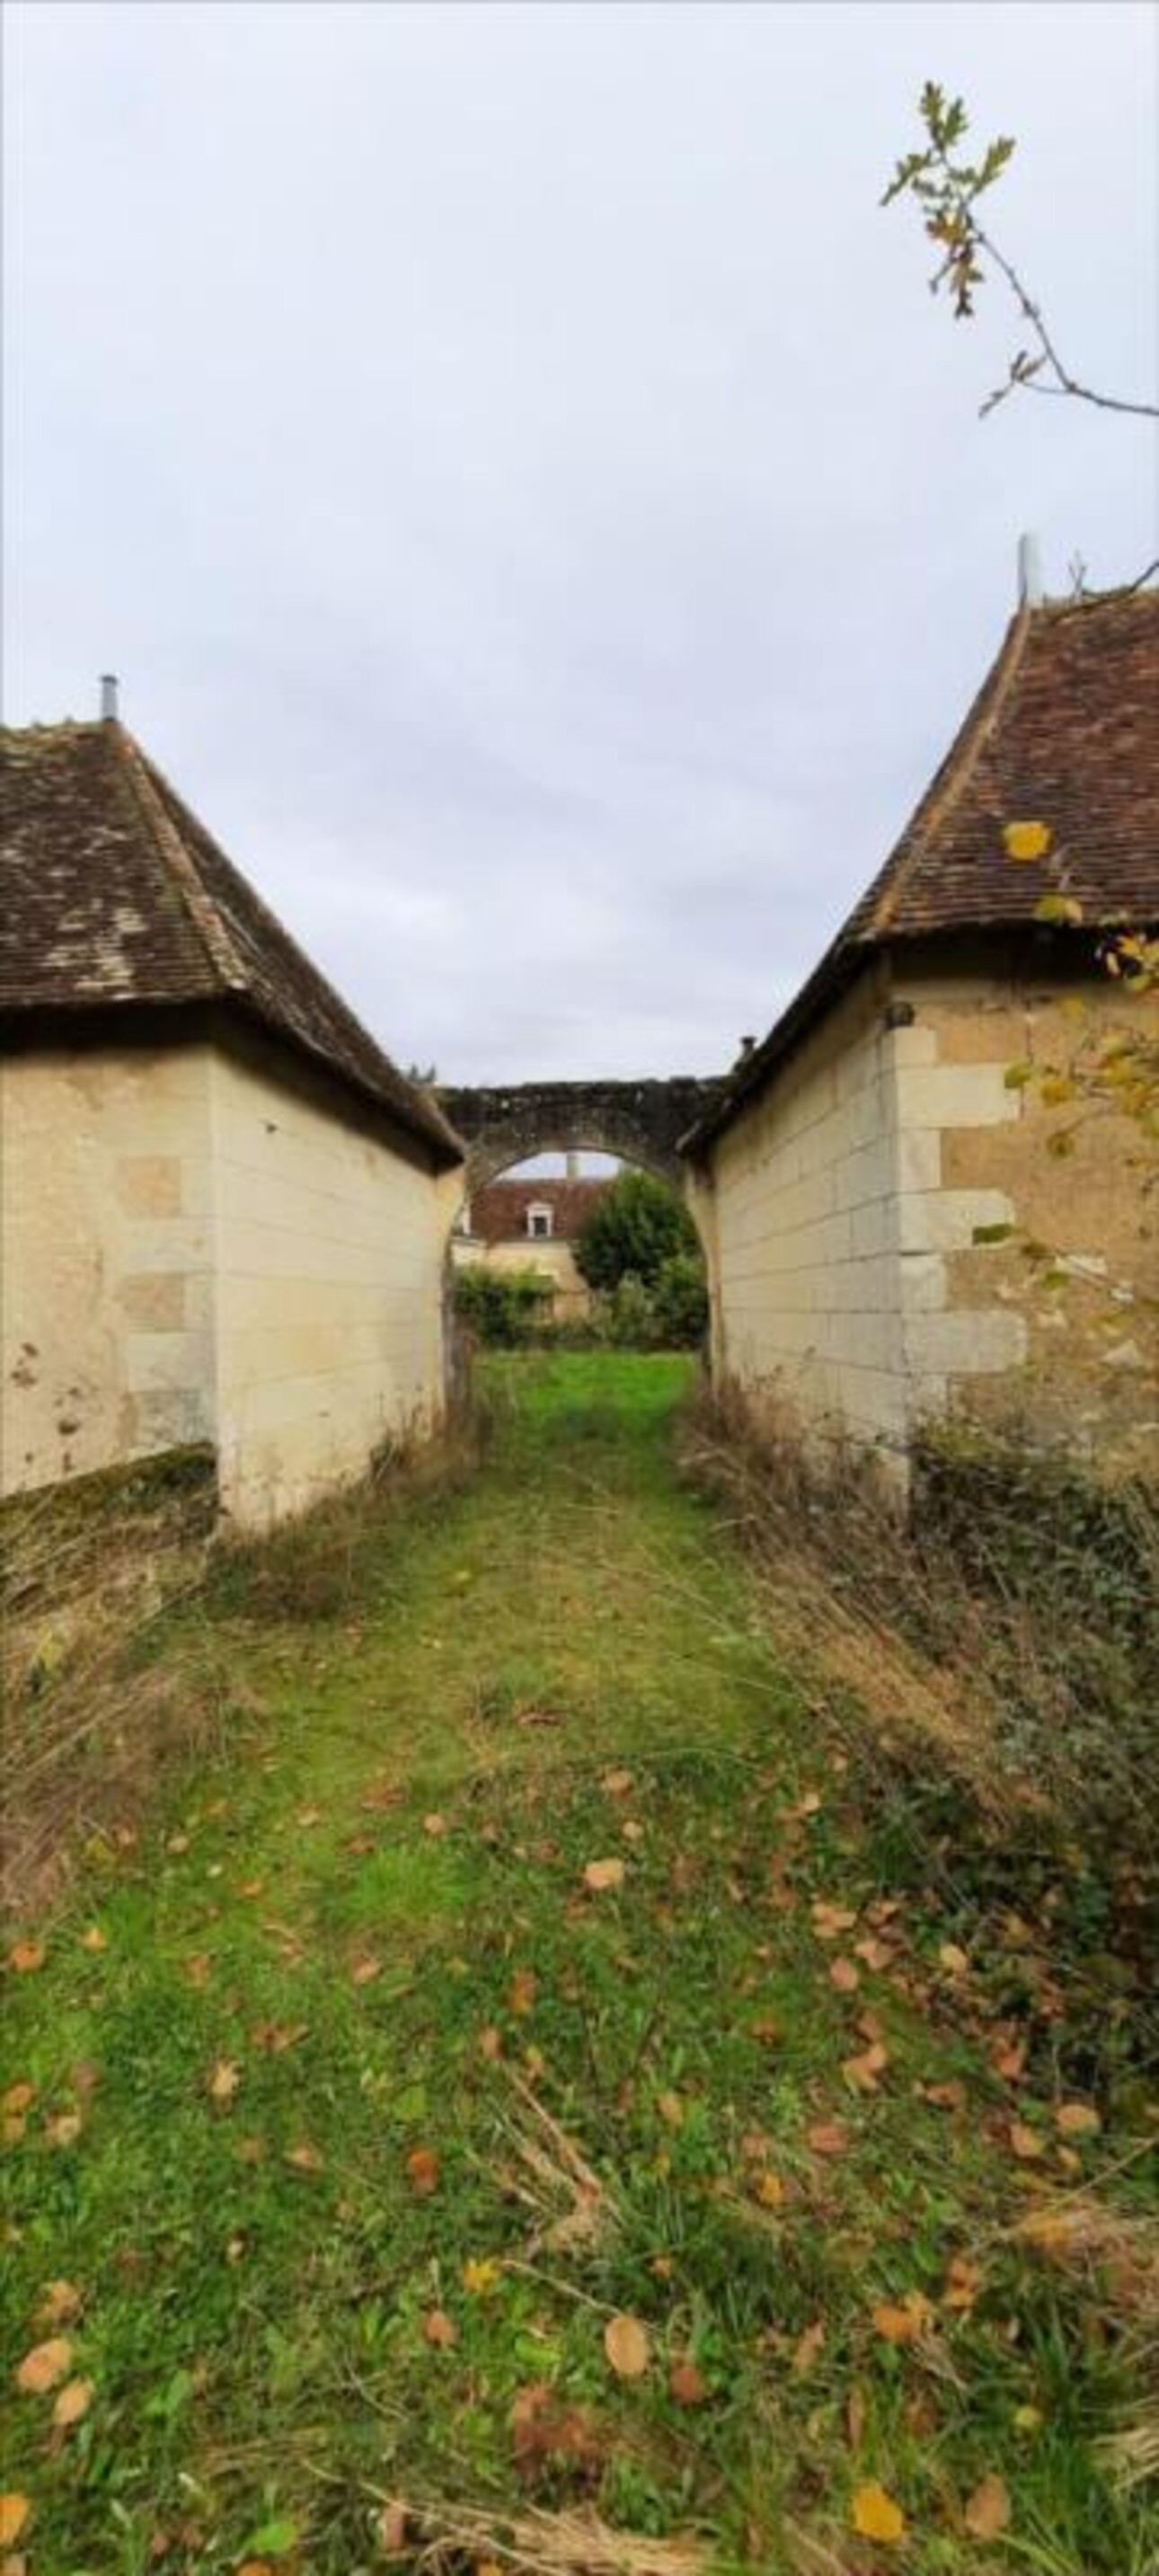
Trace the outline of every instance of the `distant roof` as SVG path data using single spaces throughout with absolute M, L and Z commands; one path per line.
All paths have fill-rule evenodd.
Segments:
M 462 1146 L 437 1105 L 397 1069 L 118 721 L 3 730 L 3 822 L 0 837 L 0 1011 L 10 1023 L 24 1015 L 228 1002 L 369 1098 L 449 1163 L 462 1159 Z
M 1159 590 L 1142 588 L 1020 610 L 957 736 L 886 863 L 770 1035 L 732 1070 L 717 1102 L 681 1142 L 692 1151 L 725 1128 L 873 954 L 894 943 L 945 932 L 1029 927 L 1044 893 L 1062 889 L 1079 900 L 1087 927 L 1128 919 L 1148 926 L 1159 920 Z M 1003 827 L 1019 820 L 1045 823 L 1051 835 L 1049 858 L 1033 864 L 1017 864 L 1007 853 Z
M 584 1178 L 544 1177 L 532 1180 L 499 1179 L 486 1184 L 470 1197 L 470 1233 L 490 1245 L 525 1235 L 527 1214 L 533 1206 L 552 1209 L 554 1240 L 573 1241 L 598 1203 L 612 1185 L 610 1178 L 591 1177 Z

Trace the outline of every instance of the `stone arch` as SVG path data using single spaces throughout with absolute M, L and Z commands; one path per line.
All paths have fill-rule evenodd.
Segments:
M 468 1197 L 503 1171 L 542 1152 L 580 1150 L 607 1153 L 653 1173 L 685 1191 L 686 1169 L 677 1149 L 680 1137 L 704 1114 L 720 1086 L 712 1080 L 678 1077 L 637 1081 L 565 1082 L 470 1088 L 439 1087 L 438 1099 L 468 1149 L 462 1192 Z

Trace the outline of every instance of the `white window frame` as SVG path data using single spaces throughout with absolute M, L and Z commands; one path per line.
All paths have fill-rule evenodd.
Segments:
M 554 1210 L 549 1204 L 535 1202 L 528 1204 L 525 1221 L 527 1238 L 531 1240 L 551 1240 L 554 1232 Z

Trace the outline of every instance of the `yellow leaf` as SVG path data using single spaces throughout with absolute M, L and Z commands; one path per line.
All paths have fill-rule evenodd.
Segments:
M 14 2491 L 0 2492 L 0 2545 L 6 2545 L 17 2540 L 26 2528 L 31 2511 L 30 2501 L 24 2494 Z
M 81 1936 L 81 1945 L 87 1952 L 98 1953 L 103 1951 L 108 1947 L 107 1936 L 99 1925 L 94 1924 L 88 1927 Z
M 53 2422 L 58 2428 L 65 2429 L 80 2421 L 89 2410 L 95 2393 L 93 2381 L 78 2376 L 68 2381 L 57 2396 L 53 2409 Z
M 591 1892 L 603 1892 L 618 1888 L 623 1884 L 625 1876 L 625 1864 L 619 1857 L 593 1861 L 586 1865 L 583 1874 L 584 1884 Z
M 72 2346 L 66 2337 L 54 2337 L 32 2348 L 19 2363 L 15 2373 L 15 2386 L 24 2393 L 45 2394 L 67 2375 L 72 2359 Z
M 973 2537 L 985 2540 L 997 2537 L 1009 2524 L 1011 2513 L 1010 2497 L 1004 2481 L 995 2474 L 987 2474 L 966 2503 L 963 2517 L 966 2529 Z
M 241 2069 L 235 2061 L 221 2059 L 215 2063 L 206 2081 L 206 2088 L 211 2100 L 221 2105 L 228 2105 L 234 2098 L 241 2082 Z
M 785 2199 L 785 2184 L 780 2177 L 769 2171 L 765 2171 L 759 2177 L 755 2185 L 755 2196 L 762 2206 L 772 2209 L 781 2208 Z
M 1038 820 L 1009 822 L 1003 828 L 1003 837 L 1007 856 L 1015 862 L 1031 862 L 1045 858 L 1050 851 L 1052 839 L 1050 827 Z
M 853 2527 L 860 2536 L 884 2544 L 892 2544 L 901 2540 L 905 2532 L 905 2519 L 901 2509 L 883 2487 L 875 2481 L 857 2487 L 854 2493 L 851 2518 Z
M 618 2377 L 637 2378 L 647 2371 L 650 2359 L 650 2342 L 647 2329 L 639 2319 L 627 2314 L 619 2314 L 610 2319 L 604 2333 L 604 2349 L 611 2367 Z

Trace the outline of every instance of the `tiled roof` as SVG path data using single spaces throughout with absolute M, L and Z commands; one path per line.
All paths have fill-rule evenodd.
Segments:
M 462 1158 L 461 1144 L 436 1104 L 396 1068 L 119 722 L 5 729 L 3 740 L 2 917 L 0 921 L 0 1010 L 10 1022 L 23 1016 L 226 1002 L 255 1020 L 380 1106 L 449 1164 Z
M 1159 922 L 1159 590 L 1141 589 L 1019 611 L 959 733 L 889 858 L 805 984 L 764 1042 L 737 1065 L 713 1108 L 683 1142 L 693 1151 L 721 1130 L 786 1057 L 873 952 L 905 940 L 937 934 L 1030 926 L 1044 894 L 1058 889 L 1078 899 L 1088 928 L 1127 918 L 1142 925 Z M 1044 862 L 1018 863 L 1007 852 L 1003 828 L 1017 821 L 1042 823 L 1050 830 L 1050 852 Z
M 550 1207 L 554 1218 L 553 1235 L 556 1241 L 573 1242 L 612 1181 L 595 1177 L 572 1179 L 545 1177 L 528 1181 L 501 1179 L 488 1183 L 470 1197 L 470 1233 L 490 1245 L 526 1236 L 528 1210 L 532 1207 Z

